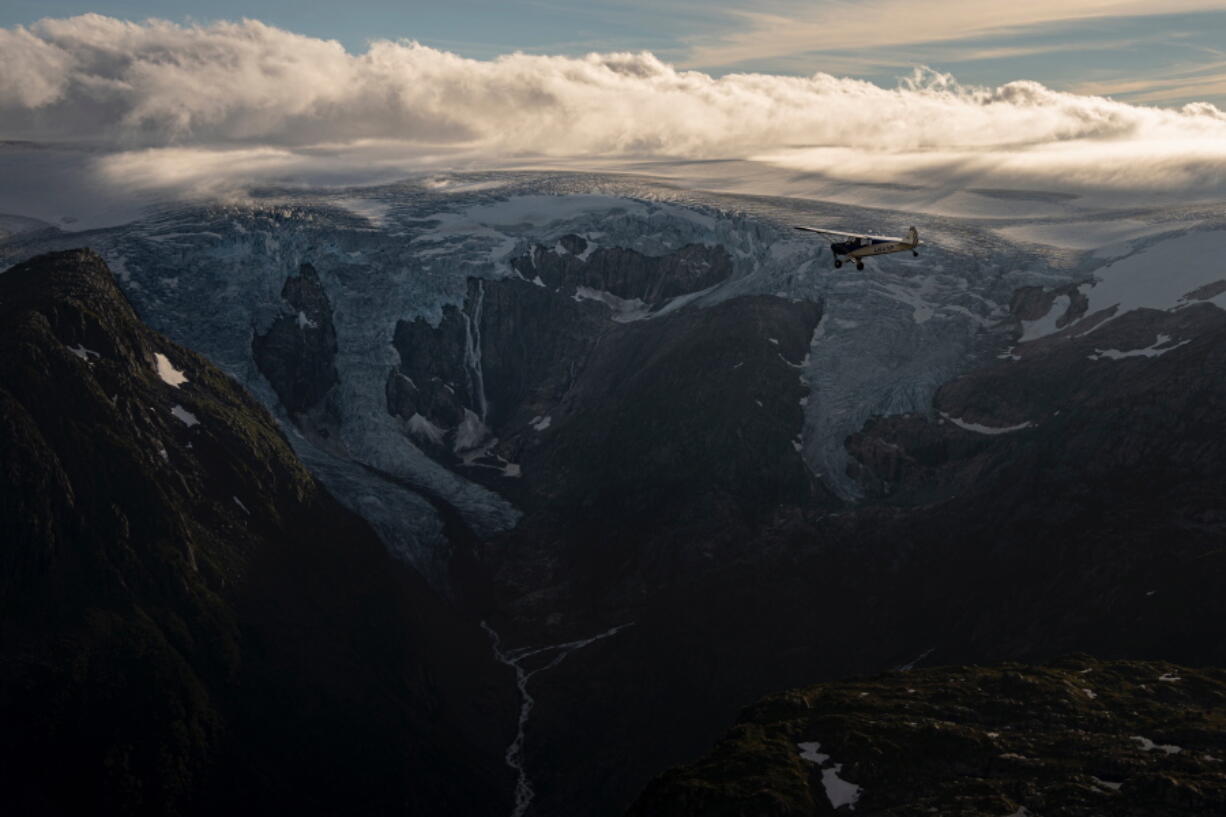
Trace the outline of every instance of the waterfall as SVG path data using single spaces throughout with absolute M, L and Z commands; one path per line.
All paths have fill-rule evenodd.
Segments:
M 469 390 L 475 400 L 478 417 L 484 425 L 487 418 L 488 404 L 485 391 L 482 364 L 481 339 L 481 324 L 484 302 L 484 281 L 477 279 L 476 284 L 476 295 L 472 303 L 472 316 L 466 310 L 461 312 L 465 321 L 466 333 L 465 360 L 469 381 Z

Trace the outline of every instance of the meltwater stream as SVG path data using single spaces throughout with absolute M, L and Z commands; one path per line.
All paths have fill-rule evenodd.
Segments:
M 516 734 L 505 754 L 507 766 L 516 772 L 517 777 L 514 806 L 510 817 L 524 817 L 534 798 L 535 793 L 525 767 L 523 751 L 524 747 L 526 727 L 536 700 L 527 690 L 529 680 L 539 673 L 556 667 L 571 653 L 595 642 L 612 636 L 632 625 L 634 622 L 616 626 L 600 634 L 584 639 L 549 646 L 520 648 L 506 651 L 502 649 L 500 636 L 483 620 L 480 625 L 490 636 L 494 653 L 498 661 L 515 669 L 517 685 L 521 698 Z M 531 670 L 524 668 L 523 661 L 550 653 L 554 656 L 541 666 Z

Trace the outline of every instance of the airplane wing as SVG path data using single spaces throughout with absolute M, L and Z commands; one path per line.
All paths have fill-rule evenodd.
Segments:
M 904 242 L 906 239 L 898 237 L 888 237 L 857 233 L 846 232 L 834 230 L 804 226 L 795 226 L 795 229 L 834 237 L 855 238 L 896 242 Z

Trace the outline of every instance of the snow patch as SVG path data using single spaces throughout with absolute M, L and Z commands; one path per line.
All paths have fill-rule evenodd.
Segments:
M 180 387 L 183 383 L 188 382 L 188 378 L 179 370 L 175 368 L 164 354 L 160 353 L 155 353 L 156 368 L 158 376 L 167 384 L 174 387 Z
M 1019 342 L 1028 342 L 1057 332 L 1061 327 L 1057 326 L 1058 321 L 1065 316 L 1072 302 L 1068 295 L 1059 295 L 1053 302 L 1047 313 L 1042 317 L 1033 321 L 1022 321 L 1023 332 Z
M 485 425 L 477 415 L 469 409 L 465 407 L 463 419 L 457 428 L 453 450 L 458 453 L 472 450 L 478 448 L 489 432 Z
M 1189 338 L 1168 346 L 1171 340 L 1169 335 L 1159 334 L 1155 343 L 1149 347 L 1125 351 L 1111 349 L 1107 350 L 1095 349 L 1095 353 L 1088 356 L 1090 360 L 1116 360 L 1137 357 L 1157 358 L 1192 341 Z
M 177 419 L 184 423 L 189 428 L 200 424 L 198 418 L 191 412 L 187 410 L 180 405 L 176 404 L 171 409 L 171 414 Z
M 315 329 L 319 328 L 319 324 L 307 317 L 305 312 L 300 310 L 297 314 L 297 324 L 300 330 L 311 329 Z
M 822 780 L 824 789 L 832 807 L 836 809 L 846 805 L 853 811 L 862 793 L 862 787 L 843 779 L 839 776 L 844 765 L 836 763 L 826 767 L 830 759 L 830 755 L 820 752 L 821 744 L 817 742 L 801 742 L 797 744 L 802 760 L 822 766 Z
M 997 435 L 1015 432 L 1034 427 L 1034 423 L 1028 421 L 1017 425 L 1002 427 L 993 427 L 964 421 L 958 418 L 955 418 L 946 413 L 942 412 L 941 416 L 958 427 L 971 432 L 987 435 Z
M 445 431 L 419 413 L 414 413 L 407 421 L 408 429 L 411 435 L 426 440 L 435 445 L 442 445 Z
M 245 513 L 250 516 L 252 514 L 249 510 L 241 500 L 236 496 L 232 496 L 233 502 Z
M 99 358 L 101 357 L 100 353 L 91 350 L 80 344 L 74 347 L 68 347 L 69 351 L 82 360 L 88 363 L 91 362 L 90 357 Z
M 550 428 L 552 421 L 552 417 L 548 415 L 543 417 L 536 417 L 529 423 L 537 432 L 542 432 Z
M 803 742 L 796 744 L 801 751 L 801 759 L 819 765 L 823 764 L 829 760 L 829 755 L 823 754 L 819 752 L 820 746 L 820 742 Z
M 612 320 L 623 323 L 643 320 L 651 315 L 651 307 L 640 299 L 624 299 L 609 292 L 582 286 L 578 286 L 572 299 L 578 302 L 588 300 L 597 301 L 603 303 L 613 312 Z
M 842 764 L 837 764 L 822 771 L 823 778 L 822 782 L 832 807 L 838 809 L 845 805 L 853 810 L 863 791 L 861 786 L 842 779 L 839 775 L 842 769 Z
M 1182 747 L 1174 745 L 1160 745 L 1148 738 L 1140 736 L 1133 736 L 1132 739 L 1138 742 L 1142 751 L 1151 751 L 1158 750 L 1168 754 L 1177 754 L 1183 751 Z

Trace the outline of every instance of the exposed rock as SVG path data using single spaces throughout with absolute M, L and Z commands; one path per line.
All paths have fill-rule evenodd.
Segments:
M 0 274 L 0 659 L 0 786 L 11 811 L 32 814 L 209 814 L 285 810 L 306 814 L 495 813 L 511 795 L 501 752 L 513 727 L 510 711 L 510 678 L 490 659 L 484 635 L 436 599 L 418 576 L 390 558 L 369 527 L 325 492 L 294 455 L 269 414 L 210 363 L 141 325 L 99 257 L 86 250 L 45 255 Z
M 632 816 L 809 815 L 838 813 L 978 817 L 1030 814 L 1058 817 L 1219 815 L 1226 805 L 1226 671 L 1179 668 L 1166 663 L 1102 662 L 1087 658 L 1072 658 L 1047 666 L 943 667 L 826 684 L 774 695 L 747 709 L 724 739 L 703 760 L 665 774 L 652 783 L 629 812 Z
M 554 414 L 587 365 L 591 353 L 618 327 L 609 303 L 619 301 L 657 307 L 675 296 L 700 290 L 728 278 L 733 268 L 725 250 L 693 244 L 658 258 L 619 248 L 590 249 L 585 239 L 568 234 L 552 248 L 537 246 L 511 263 L 523 280 L 486 281 L 470 278 L 463 307 L 447 306 L 437 327 L 420 318 L 398 323 L 392 340 L 402 362 L 389 376 L 387 386 L 388 411 L 419 430 L 410 435 L 444 462 L 455 464 L 446 447 L 458 453 L 477 446 L 465 444 L 475 435 L 480 443 L 492 435 L 504 443 L 496 453 L 476 463 L 478 467 L 493 465 L 502 474 L 508 463 L 518 463 L 519 450 L 533 439 L 532 434 L 507 443 Z M 481 423 L 481 429 L 462 431 L 471 416 Z M 435 442 L 433 428 L 443 431 L 449 446 Z
M 1154 490 L 1185 490 L 1189 481 L 1222 477 L 1218 464 L 1226 453 L 1223 436 L 1213 433 L 1226 399 L 1226 361 L 1222 354 L 1226 314 L 1210 305 L 1195 305 L 1170 313 L 1147 310 L 1132 311 L 1082 337 L 1045 339 L 1018 348 L 1018 358 L 976 370 L 942 386 L 934 400 L 934 418 L 899 416 L 875 420 L 847 443 L 855 458 L 853 473 L 871 496 L 890 497 L 891 502 L 917 504 L 992 491 L 999 471 L 1042 473 L 1052 491 L 1064 480 L 1075 480 L 1077 494 L 1093 491 L 1092 480 L 1112 481 L 1127 470 L 1141 470 L 1157 483 Z M 1057 462 L 1067 462 L 1073 469 L 1047 470 Z
M 302 264 L 298 275 L 286 279 L 281 294 L 290 311 L 278 317 L 264 334 L 252 338 L 253 358 L 292 417 L 300 415 L 317 406 L 339 379 L 335 363 L 337 343 L 331 305 L 317 273 L 311 264 Z
M 1189 301 L 1198 301 L 1209 300 L 1214 298 L 1226 291 L 1226 278 L 1198 288 L 1187 294 L 1184 298 Z
M 535 246 L 527 256 L 513 260 L 512 267 L 529 282 L 539 276 L 545 286 L 571 296 L 581 287 L 610 293 L 624 300 L 636 300 L 654 306 L 679 295 L 699 291 L 726 280 L 732 274 L 732 261 L 726 250 L 721 246 L 689 245 L 662 256 L 647 256 L 633 250 L 617 247 L 589 249 L 587 239 L 569 234 L 563 237 L 554 248 Z
M 1090 301 L 1077 284 L 1051 289 L 1039 287 L 1022 287 L 1015 291 L 1010 303 L 1009 310 L 1014 319 L 1020 321 L 1036 321 L 1046 317 L 1061 298 L 1067 299 L 1061 312 L 1055 319 L 1056 326 L 1062 328 L 1084 317 Z

